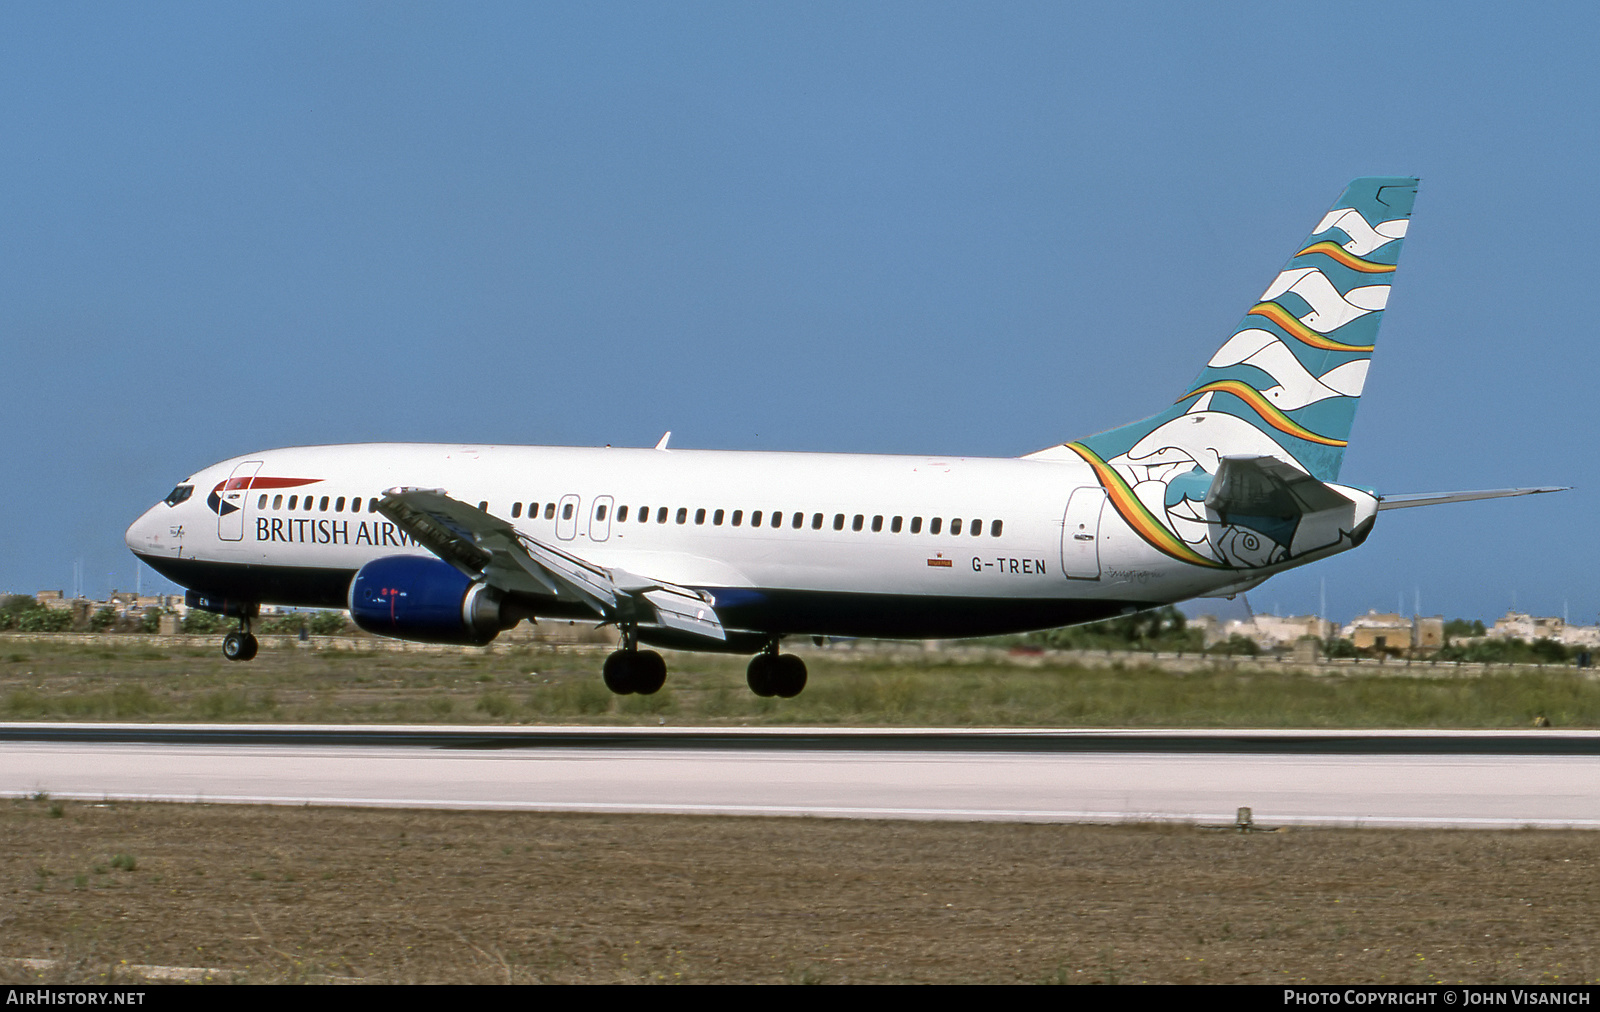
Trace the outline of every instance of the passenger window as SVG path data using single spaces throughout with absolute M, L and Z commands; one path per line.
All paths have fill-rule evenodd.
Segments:
M 336 501 L 335 512 L 343 512 L 346 501 L 346 497 L 340 496 Z
M 640 507 L 638 513 L 638 522 L 643 523 L 648 523 L 650 516 L 651 508 L 647 506 L 645 507 Z
M 892 518 L 890 527 L 891 533 L 897 534 L 901 532 L 902 528 L 902 516 L 896 516 Z
M 277 510 L 281 509 L 283 501 L 283 497 L 281 494 L 274 496 L 272 510 Z
M 607 513 L 607 506 L 603 504 L 598 506 L 595 512 L 595 517 L 597 521 L 604 521 Z
M 322 496 L 320 502 L 319 511 L 325 512 L 328 511 L 329 503 L 329 496 Z
M 852 524 L 852 530 L 856 532 L 862 531 L 864 526 L 864 516 L 858 514 L 853 517 Z
M 288 509 L 292 510 L 296 509 L 298 502 L 298 496 L 292 496 L 289 498 Z
M 759 527 L 762 525 L 763 517 L 763 511 L 758 510 L 751 513 L 751 527 Z
M 792 525 L 793 529 L 802 529 L 804 522 L 804 514 L 800 512 L 794 512 L 792 520 Z
M 833 521 L 833 529 L 837 531 L 842 531 L 844 526 L 845 516 L 842 514 L 836 514 Z
M 310 512 L 314 507 L 314 497 L 308 496 L 304 498 L 303 507 L 303 511 Z M 324 498 L 324 503 L 326 503 L 326 498 Z
M 519 501 L 513 503 L 511 511 L 511 517 L 514 519 L 520 518 L 522 509 L 522 503 Z
M 554 519 L 556 504 L 552 502 L 553 503 L 546 504 L 544 511 L 544 519 L 547 520 Z
M 661 524 L 665 524 L 668 519 L 668 507 L 660 507 L 658 510 L 656 523 Z
M 362 497 L 355 497 L 351 503 L 351 512 L 356 513 L 361 512 L 362 501 Z
M 929 533 L 932 535 L 937 535 L 941 533 L 942 518 L 935 517 L 930 520 L 929 527 Z
M 990 531 L 991 537 L 1000 537 L 1002 533 L 1002 521 L 997 519 L 991 522 L 991 529 Z
M 772 515 L 771 524 L 772 528 L 777 528 L 781 527 L 782 521 L 782 515 L 781 511 L 773 511 Z
M 378 510 L 379 500 L 375 497 L 369 501 L 368 513 L 376 513 Z
M 264 493 L 259 496 L 257 509 L 265 509 L 268 496 Z
M 681 507 L 677 510 L 676 519 L 676 523 L 680 525 L 685 524 L 687 520 L 687 509 Z
M 951 535 L 959 535 L 962 530 L 962 520 L 959 518 L 954 518 L 951 522 Z
M 872 531 L 875 533 L 881 532 L 883 528 L 883 522 L 884 518 L 880 515 L 874 517 L 872 523 Z
M 724 519 L 725 513 L 723 509 L 717 509 L 714 513 L 712 519 L 713 526 L 718 526 L 722 525 Z
M 625 505 L 620 507 L 617 514 L 617 523 L 625 523 L 628 517 L 629 507 Z
M 703 508 L 698 508 L 695 514 L 695 525 L 704 525 L 706 518 L 706 510 Z
M 562 520 L 569 520 L 573 518 L 574 510 L 574 504 L 569 502 L 564 505 L 562 509 Z
M 813 516 L 811 525 L 813 530 L 819 530 L 822 528 L 824 521 L 824 515 L 820 513 L 813 514 Z
M 915 534 L 919 534 L 921 531 L 923 521 L 920 516 L 912 518 L 910 529 L 910 533 Z
M 970 529 L 971 536 L 981 536 L 983 528 L 983 522 L 980 520 L 973 520 Z
M 740 510 L 736 510 L 732 512 L 731 521 L 731 525 L 736 527 L 741 526 L 743 516 L 743 512 Z

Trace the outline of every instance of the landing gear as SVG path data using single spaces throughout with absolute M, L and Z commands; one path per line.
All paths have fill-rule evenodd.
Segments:
M 249 619 L 241 617 L 239 629 L 226 635 L 223 642 L 223 655 L 231 661 L 248 661 L 254 658 L 258 651 L 258 641 L 250 631 Z
M 666 665 L 660 654 L 648 650 L 640 651 L 630 630 L 624 630 L 624 646 L 607 657 L 603 669 L 603 677 L 607 688 L 614 693 L 621 695 L 633 694 L 652 695 L 663 687 L 666 676 Z
M 792 654 L 779 654 L 774 641 L 766 651 L 753 657 L 747 669 L 747 681 L 751 690 L 758 696 L 769 697 L 793 698 L 803 690 L 807 681 L 807 670 L 803 660 Z

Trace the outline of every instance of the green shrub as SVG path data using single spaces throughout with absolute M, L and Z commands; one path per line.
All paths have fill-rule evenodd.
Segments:
M 191 608 L 185 617 L 182 626 L 183 632 L 189 634 L 208 634 L 222 631 L 230 625 L 229 620 L 223 616 L 198 609 Z
M 342 611 L 322 611 L 314 615 L 309 622 L 309 627 L 312 634 L 325 636 L 338 635 L 344 632 L 346 627 L 346 617 Z
M 70 611 L 42 608 L 19 615 L 16 627 L 20 632 L 62 632 L 69 631 L 73 624 L 73 617 Z

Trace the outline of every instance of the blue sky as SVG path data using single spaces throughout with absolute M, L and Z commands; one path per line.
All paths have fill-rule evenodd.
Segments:
M 1593 57 L 1600 17 L 1591 5 L 1397 4 L 390 4 L 7 4 L 0 8 L 0 457 L 9 479 L 0 506 L 0 589 L 69 588 L 79 558 L 90 594 L 134 583 L 122 529 L 181 477 L 215 460 L 270 446 L 368 439 L 650 445 L 668 428 L 682 447 L 1015 455 L 1147 415 L 1179 395 L 1350 177 L 1419 174 L 1418 204 L 1341 479 L 1391 492 L 1569 483 L 1574 493 L 1385 514 L 1362 550 L 1276 578 L 1250 597 L 1257 610 L 1313 611 L 1324 579 L 1331 618 L 1420 599 L 1424 612 L 1492 619 L 1510 606 L 1595 622 L 1600 535 L 1591 519 L 1600 358 L 1592 319 L 1600 134 Z

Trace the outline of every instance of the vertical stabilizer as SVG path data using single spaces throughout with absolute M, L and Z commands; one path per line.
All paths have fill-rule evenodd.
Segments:
M 1215 474 L 1221 457 L 1235 453 L 1273 456 L 1291 463 L 1324 482 L 1337 479 L 1418 186 L 1412 177 L 1365 177 L 1353 180 L 1178 401 L 1158 415 L 1032 456 L 1060 456 L 1063 449 L 1110 464 L 1178 464 Z

